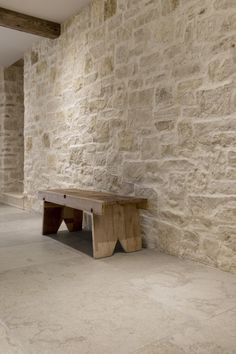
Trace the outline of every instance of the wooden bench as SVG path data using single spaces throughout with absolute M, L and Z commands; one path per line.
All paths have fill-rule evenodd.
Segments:
M 92 218 L 93 254 L 94 258 L 99 258 L 111 256 L 118 241 L 126 252 L 132 252 L 140 250 L 142 246 L 140 231 L 139 216 L 139 208 L 146 209 L 147 200 L 142 198 L 126 197 L 100 192 L 77 190 L 79 189 L 68 189 L 64 190 L 48 190 L 39 192 L 39 198 L 44 201 L 43 226 L 43 235 L 56 234 L 63 220 L 67 226 L 68 230 L 71 232 L 82 230 L 83 211 L 91 214 Z

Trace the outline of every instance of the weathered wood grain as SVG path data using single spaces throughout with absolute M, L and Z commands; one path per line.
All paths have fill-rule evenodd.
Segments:
M 60 36 L 61 28 L 60 24 L 50 21 L 35 17 L 27 15 L 0 7 L 0 26 L 8 28 L 15 30 L 24 32 L 48 38 L 54 39 Z
M 91 213 L 92 217 L 93 253 L 94 258 L 100 258 L 112 256 L 118 240 L 126 252 L 133 252 L 141 249 L 142 245 L 139 221 L 139 208 L 145 208 L 147 203 L 147 199 L 115 195 L 102 192 L 88 191 L 84 191 L 76 189 L 63 189 L 61 190 L 48 190 L 39 192 L 39 198 L 44 200 L 44 215 L 43 234 L 46 235 L 50 233 L 57 233 L 63 219 L 69 231 L 77 231 L 82 229 L 82 225 L 83 211 Z
M 52 203 L 44 202 L 43 224 L 42 233 L 44 235 L 56 234 L 60 227 L 63 220 L 62 215 L 63 209 L 64 208 L 59 205 L 54 204 Z
M 93 212 L 95 214 L 102 215 L 104 212 L 104 208 L 108 205 L 115 205 L 136 204 L 137 208 L 146 209 L 147 207 L 147 199 L 127 196 L 122 196 L 108 193 L 92 191 L 87 191 L 76 189 L 54 189 L 52 190 L 40 191 L 38 195 L 40 199 L 50 202 L 62 205 L 65 205 L 72 208 L 89 212 Z

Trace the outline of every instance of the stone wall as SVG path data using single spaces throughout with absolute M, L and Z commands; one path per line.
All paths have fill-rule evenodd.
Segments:
M 4 78 L 4 69 L 0 67 L 0 196 L 3 190 L 3 125 L 4 117 L 5 99 Z
M 23 192 L 23 188 L 24 152 L 24 101 L 23 78 L 23 61 L 15 64 L 6 69 L 2 69 L 0 81 L 0 144 L 1 148 L 0 153 L 0 164 L 1 192 Z
M 116 0 L 96 0 L 64 25 L 63 34 L 57 41 L 43 40 L 25 55 L 25 189 L 28 197 L 28 207 L 37 209 L 39 205 L 36 194 L 39 189 L 51 187 L 81 187 L 145 197 L 149 197 L 149 210 L 142 213 L 141 219 L 144 242 L 147 247 L 153 247 L 170 254 L 192 259 L 230 271 L 236 271 L 236 122 L 235 118 L 236 108 L 236 0 Z

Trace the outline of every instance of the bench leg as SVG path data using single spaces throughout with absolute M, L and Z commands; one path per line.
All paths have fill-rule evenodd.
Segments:
M 69 231 L 70 232 L 74 232 L 82 230 L 83 214 L 83 212 L 82 211 L 67 207 L 64 207 L 63 214 L 63 218 L 66 225 Z
M 111 256 L 113 254 L 115 247 L 117 243 L 117 238 L 114 232 L 113 219 L 113 208 L 112 206 L 108 208 L 107 207 L 103 215 L 98 215 L 92 214 L 92 224 L 93 246 L 93 254 L 94 258 L 102 258 Z
M 43 221 L 43 227 L 42 234 L 45 235 L 56 234 L 58 230 L 59 229 L 63 219 L 62 216 L 63 211 L 63 207 L 56 204 L 51 203 L 47 202 L 44 202 Z
M 118 238 L 125 252 L 134 252 L 140 250 L 142 247 L 142 242 L 140 228 L 139 211 L 135 204 L 128 204 L 119 207 L 119 211 L 118 216 L 116 221 L 117 229 L 118 231 L 118 225 L 122 225 L 123 230 L 121 229 L 119 233 Z
M 128 204 L 123 206 L 117 205 L 107 207 L 103 215 L 93 215 L 93 246 L 94 258 L 101 258 L 110 256 L 113 254 L 117 241 L 119 240 L 125 252 L 134 252 L 140 250 L 142 247 L 142 243 L 140 231 L 139 216 L 139 212 L 135 204 Z

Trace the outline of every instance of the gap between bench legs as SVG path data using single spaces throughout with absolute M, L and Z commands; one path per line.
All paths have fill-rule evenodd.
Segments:
M 113 253 L 116 245 L 119 240 L 123 248 L 127 252 L 132 252 L 140 250 L 142 248 L 142 244 L 140 232 L 139 214 L 139 210 L 137 209 L 135 204 L 127 204 L 125 205 L 115 205 L 106 207 L 103 215 L 93 215 L 93 226 L 92 230 L 93 234 L 93 248 L 94 258 L 101 258 L 111 256 Z
M 70 232 L 78 231 L 83 229 L 82 228 L 83 212 L 82 211 L 62 206 L 53 203 L 45 202 L 44 201 L 43 222 L 43 227 L 42 234 L 45 235 L 56 234 L 60 227 L 63 220 L 64 220 L 67 227 Z
M 66 225 L 69 231 L 70 232 L 74 232 L 82 230 L 83 216 L 83 211 L 75 209 L 70 208 L 68 207 L 64 207 L 63 214 L 63 218 Z

